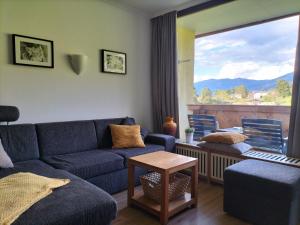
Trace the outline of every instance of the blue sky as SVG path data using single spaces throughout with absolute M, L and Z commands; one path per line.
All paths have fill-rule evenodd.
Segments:
M 293 71 L 295 57 L 298 29 L 299 16 L 295 16 L 288 18 L 279 20 L 258 25 L 245 28 L 199 38 L 195 40 L 195 53 L 194 76 L 194 82 L 210 79 L 235 78 L 264 79 L 272 79 Z

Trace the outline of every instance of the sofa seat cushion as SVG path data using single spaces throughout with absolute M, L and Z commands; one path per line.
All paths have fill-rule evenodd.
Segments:
M 83 152 L 61 155 L 46 157 L 42 159 L 52 166 L 58 169 L 63 169 L 84 179 L 90 178 L 125 168 L 124 167 L 124 159 L 120 156 L 111 152 L 96 149 L 96 150 L 87 151 Z
M 14 163 L 14 167 L 12 168 L 10 168 L 0 169 L 0 179 L 3 177 L 19 172 L 29 172 L 34 173 L 39 175 L 50 176 L 51 176 L 53 171 L 51 170 L 55 170 L 53 167 L 40 160 L 27 160 L 29 161 L 18 162 Z
M 15 163 L 15 167 L 7 169 L 0 169 L 0 178 L 4 177 L 17 172 L 31 172 L 36 174 L 53 178 L 68 179 L 72 180 L 69 184 L 56 190 L 50 195 L 35 204 L 18 218 L 12 225 L 77 225 L 92 225 L 99 224 L 108 225 L 116 216 L 117 209 L 115 200 L 106 192 L 66 171 L 54 169 L 54 168 L 39 160 L 30 160 L 32 161 L 27 161 Z
M 120 149 L 116 149 L 108 150 L 111 152 L 115 154 L 117 154 L 123 157 L 124 157 L 125 161 L 124 160 L 126 168 L 127 166 L 127 160 L 128 158 L 143 154 L 145 154 L 158 151 L 165 150 L 165 147 L 161 145 L 147 144 L 146 143 L 146 147 L 142 148 L 136 148 Z

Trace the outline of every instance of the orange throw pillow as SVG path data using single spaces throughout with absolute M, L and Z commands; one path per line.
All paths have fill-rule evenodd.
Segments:
M 116 148 L 130 148 L 141 147 L 145 147 L 145 145 L 142 139 L 140 131 L 140 125 L 117 125 L 111 124 L 110 126 L 112 138 L 113 146 L 111 147 Z
M 244 135 L 239 133 L 231 132 L 218 132 L 214 133 L 211 133 L 201 138 L 201 141 L 205 141 L 211 143 L 217 143 L 230 144 L 234 144 L 238 143 L 243 142 L 247 139 L 247 136 Z

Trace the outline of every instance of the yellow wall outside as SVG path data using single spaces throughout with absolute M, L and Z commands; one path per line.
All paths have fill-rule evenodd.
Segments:
M 187 104 L 191 104 L 193 99 L 193 91 L 194 69 L 194 47 L 195 33 L 192 31 L 181 27 L 177 27 L 177 35 L 178 57 L 178 83 L 179 105 L 179 110 L 180 132 L 180 138 L 185 138 L 184 130 L 189 126 L 187 116 L 188 113 Z

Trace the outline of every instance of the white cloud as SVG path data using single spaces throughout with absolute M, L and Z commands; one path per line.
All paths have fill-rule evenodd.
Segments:
M 273 65 L 275 64 L 270 64 L 258 62 L 251 61 L 245 62 L 229 62 L 223 65 L 219 73 L 215 76 L 213 78 L 217 79 L 232 78 L 230 79 L 237 78 L 244 78 L 260 80 L 265 79 L 272 79 L 286 74 L 291 72 L 294 68 L 294 64 L 293 59 L 289 61 L 283 62 L 279 64 Z
M 272 79 L 294 71 L 294 65 L 298 30 L 299 16 L 286 19 L 238 30 L 222 33 L 201 38 L 195 40 L 195 70 L 194 80 L 195 82 L 208 79 L 239 78 L 258 79 Z
M 194 74 L 194 83 L 205 80 L 212 79 L 212 76 L 210 75 L 204 75 Z
M 200 39 L 196 39 L 195 43 L 195 47 L 201 51 L 210 50 L 221 48 L 229 48 L 243 46 L 247 44 L 245 40 L 233 40 L 227 39 L 229 40 L 223 40 L 221 43 L 220 40 L 218 38 L 214 39 L 204 39 L 198 38 Z
M 239 78 L 245 74 L 249 75 L 247 77 L 254 73 L 259 69 L 259 65 L 258 63 L 249 61 L 250 62 L 231 62 L 227 63 L 222 66 L 218 75 L 217 74 L 218 79 L 223 78 Z

